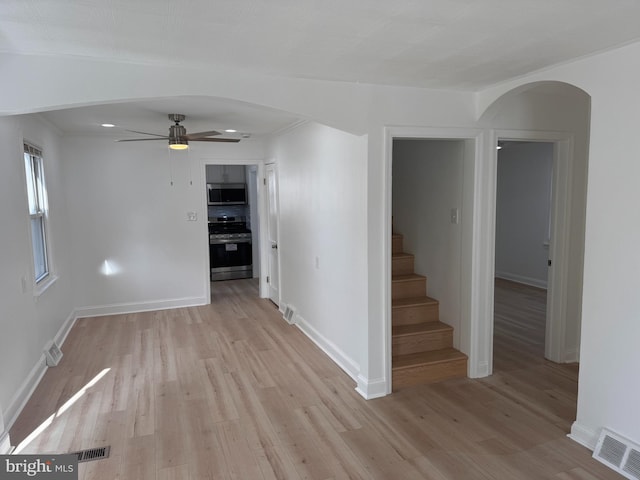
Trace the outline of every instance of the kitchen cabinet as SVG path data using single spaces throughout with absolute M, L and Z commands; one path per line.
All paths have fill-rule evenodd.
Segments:
M 206 183 L 246 183 L 245 169 L 245 165 L 206 165 Z

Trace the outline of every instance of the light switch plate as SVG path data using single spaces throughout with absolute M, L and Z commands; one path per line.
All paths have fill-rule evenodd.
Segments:
M 450 220 L 452 224 L 458 224 L 459 222 L 459 209 L 457 208 L 452 208 L 450 212 Z

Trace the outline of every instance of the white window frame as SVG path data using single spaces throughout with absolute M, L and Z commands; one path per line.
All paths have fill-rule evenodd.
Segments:
M 30 242 L 32 255 L 32 270 L 34 289 L 34 295 L 39 296 L 57 279 L 53 273 L 53 265 L 51 253 L 51 244 L 49 240 L 49 216 L 48 199 L 45 179 L 43 155 L 41 149 L 24 141 L 25 178 L 26 182 L 29 219 Z M 34 220 L 39 220 L 38 224 L 35 229 Z

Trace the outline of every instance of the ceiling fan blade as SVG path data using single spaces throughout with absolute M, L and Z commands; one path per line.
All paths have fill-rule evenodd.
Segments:
M 126 142 L 145 141 L 163 140 L 167 141 L 168 139 L 168 137 L 162 137 L 158 138 L 152 138 L 132 139 L 124 139 L 114 140 L 117 142 Z
M 135 133 L 148 135 L 165 138 L 169 138 L 165 135 L 161 135 L 153 133 L 144 132 L 140 131 L 129 130 L 125 129 L 125 131 Z
M 202 132 L 190 133 L 184 136 L 189 140 L 195 140 L 202 137 L 209 137 L 217 135 L 220 135 L 220 132 L 216 131 L 204 131 Z
M 191 141 L 208 142 L 228 142 L 235 143 L 240 142 L 240 139 L 222 138 L 197 138 L 195 139 L 190 139 Z

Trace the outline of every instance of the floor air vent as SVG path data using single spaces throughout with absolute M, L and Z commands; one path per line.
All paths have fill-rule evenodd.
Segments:
M 71 452 L 72 455 L 76 455 L 78 459 L 78 463 L 86 462 L 108 458 L 110 453 L 110 446 L 84 450 L 75 452 Z
M 45 348 L 46 365 L 50 367 L 57 366 L 59 362 L 63 355 L 62 351 L 59 347 L 54 341 L 49 342 Z
M 617 434 L 606 429 L 603 429 L 593 454 L 595 459 L 603 463 L 627 478 L 634 480 L 640 480 L 640 447 L 629 440 Z
M 295 311 L 293 307 L 289 306 L 286 306 L 283 315 L 286 321 L 290 324 L 292 323 L 294 314 Z

